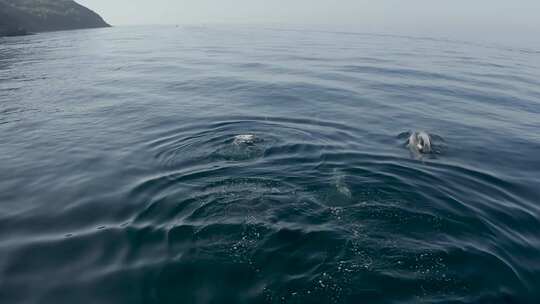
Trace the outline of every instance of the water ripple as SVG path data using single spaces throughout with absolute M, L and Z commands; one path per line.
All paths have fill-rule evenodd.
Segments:
M 437 39 L 349 33 L 163 26 L 48 33 L 23 38 L 3 39 L 0 48 L 0 129 L 2 136 L 0 152 L 0 296 L 8 303 L 71 303 L 83 299 L 98 303 L 368 303 L 538 303 L 540 208 L 537 203 L 538 159 L 538 75 L 534 52 Z M 405 130 L 426 130 L 433 142 L 433 153 L 411 154 Z M 32 293 L 20 292 L 32 285 Z

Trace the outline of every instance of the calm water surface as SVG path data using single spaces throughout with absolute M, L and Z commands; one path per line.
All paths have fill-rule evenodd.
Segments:
M 123 27 L 110 29 L 48 33 L 25 37 L 0 38 L 0 298 L 7 303 L 540 303 L 540 52 L 442 40 L 360 34 L 239 28 L 193 27 Z M 424 130 L 434 135 L 435 152 L 419 157 L 405 147 L 407 131 Z M 242 133 L 256 136 L 250 143 L 234 141 Z

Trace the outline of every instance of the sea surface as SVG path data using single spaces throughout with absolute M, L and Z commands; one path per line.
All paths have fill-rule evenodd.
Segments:
M 540 303 L 540 51 L 434 38 L 268 28 L 200 26 L 155 26 L 58 32 L 0 39 L 0 303 L 16 303 L 398 303 Z M 419 153 L 407 147 L 407 137 L 416 130 L 430 133 L 433 142 L 432 153 Z

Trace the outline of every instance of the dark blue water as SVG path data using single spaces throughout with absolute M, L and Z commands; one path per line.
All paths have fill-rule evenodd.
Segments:
M 540 55 L 538 51 L 444 40 L 360 34 L 239 28 L 195 27 L 123 27 L 110 29 L 50 33 L 0 40 L 0 303 L 539 303 L 540 294 Z M 432 134 L 433 153 L 419 154 L 406 148 L 407 132 L 421 130 Z M 248 142 L 235 140 L 236 135 L 253 135 Z

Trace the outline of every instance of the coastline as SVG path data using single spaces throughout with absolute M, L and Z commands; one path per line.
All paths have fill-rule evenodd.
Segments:
M 100 15 L 88 8 L 79 4 L 74 1 L 67 1 L 62 3 L 47 1 L 36 1 L 32 2 L 32 6 L 25 6 L 21 3 L 10 0 L 0 0 L 0 37 L 5 36 L 23 36 L 43 32 L 97 28 L 112 27 Z

